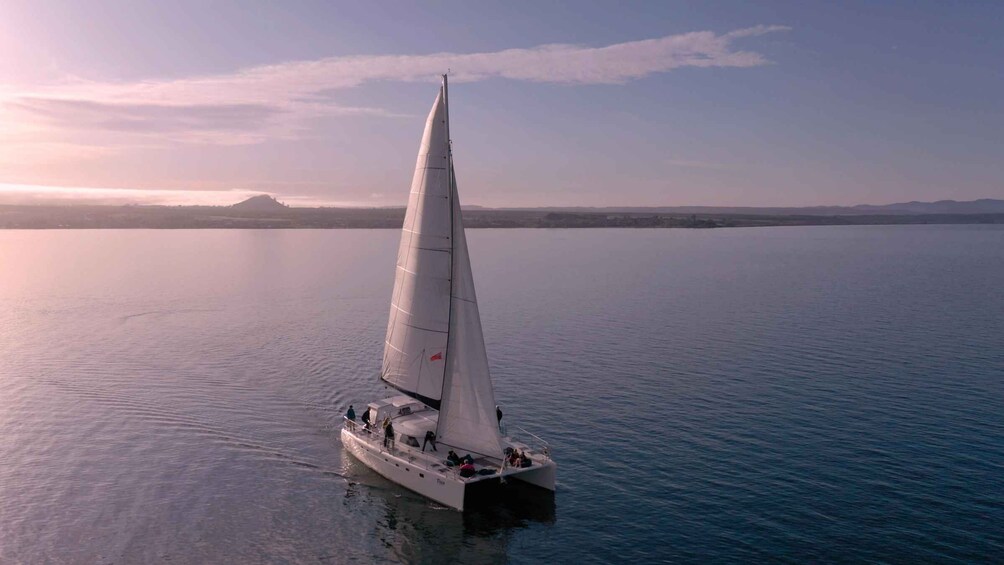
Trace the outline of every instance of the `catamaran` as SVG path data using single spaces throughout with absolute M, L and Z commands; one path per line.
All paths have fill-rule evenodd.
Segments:
M 546 442 L 522 429 L 506 437 L 502 432 L 502 418 L 494 396 L 457 190 L 449 130 L 448 84 L 446 74 L 425 125 L 402 231 L 380 379 L 401 394 L 367 404 L 360 422 L 346 415 L 341 434 L 342 443 L 353 456 L 387 479 L 461 512 L 477 491 L 501 487 L 513 479 L 554 491 L 557 468 Z

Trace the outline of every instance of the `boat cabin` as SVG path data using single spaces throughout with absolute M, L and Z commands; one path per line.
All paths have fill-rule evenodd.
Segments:
M 370 413 L 370 422 L 375 425 L 380 425 L 386 417 L 395 421 L 395 427 L 397 424 L 397 417 L 404 416 L 429 409 L 426 405 L 406 395 L 399 395 L 370 403 L 368 406 Z
M 419 401 L 405 395 L 400 395 L 373 402 L 368 405 L 371 425 L 379 429 L 385 418 L 390 418 L 393 423 L 396 441 L 398 446 L 407 446 L 420 449 L 427 431 L 435 432 L 438 420 L 438 413 Z

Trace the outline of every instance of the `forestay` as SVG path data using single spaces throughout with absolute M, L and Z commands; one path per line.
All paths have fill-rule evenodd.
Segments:
M 495 402 L 473 278 L 454 175 L 450 176 L 454 180 L 452 188 L 453 202 L 454 248 L 451 325 L 443 398 L 438 427 L 439 440 L 443 443 L 486 455 L 499 456 L 503 450 L 495 409 Z

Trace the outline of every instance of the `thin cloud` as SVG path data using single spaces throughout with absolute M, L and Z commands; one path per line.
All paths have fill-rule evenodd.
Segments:
M 24 97 L 11 104 L 13 108 L 28 113 L 45 122 L 68 129 L 109 131 L 144 135 L 159 135 L 180 132 L 187 137 L 206 136 L 208 141 L 214 141 L 217 134 L 243 134 L 252 133 L 282 112 L 281 108 L 260 104 L 199 104 L 179 105 L 120 103 L 104 103 L 95 101 Z
M 694 160 L 671 159 L 663 161 L 663 163 L 670 166 L 698 169 L 721 170 L 730 168 L 729 164 Z
M 720 34 L 702 31 L 596 47 L 560 44 L 469 54 L 450 53 L 336 57 L 259 66 L 225 74 L 171 80 L 118 83 L 72 80 L 61 84 L 24 91 L 0 93 L 0 102 L 10 119 L 24 120 L 29 128 L 57 136 L 60 131 L 88 129 L 116 132 L 123 136 L 162 136 L 170 141 L 218 144 L 255 143 L 271 137 L 294 137 L 317 117 L 350 115 L 395 116 L 400 114 L 380 108 L 341 106 L 337 101 L 337 91 L 375 81 L 432 81 L 447 68 L 455 82 L 474 82 L 493 78 L 574 85 L 593 84 L 618 84 L 683 67 L 711 67 L 748 68 L 769 63 L 760 53 L 733 49 L 735 41 L 789 29 L 783 26 L 757 26 Z
M 75 204 L 98 205 L 152 205 L 175 206 L 184 205 L 227 206 L 263 193 L 278 196 L 274 191 L 247 188 L 220 190 L 159 189 L 71 187 L 0 183 L 0 205 L 64 205 Z M 328 206 L 333 207 L 361 207 L 372 206 L 371 202 L 335 200 L 293 194 L 279 197 L 284 202 L 295 206 L 308 207 Z

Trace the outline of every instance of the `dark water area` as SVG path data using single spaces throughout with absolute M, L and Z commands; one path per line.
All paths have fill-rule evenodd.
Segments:
M 557 494 L 541 499 L 533 492 L 461 515 L 381 479 L 345 453 L 337 434 L 342 412 L 384 394 L 377 380 L 399 234 L 394 231 L 0 231 L 0 563 L 453 563 L 820 561 L 961 562 L 1001 560 L 1004 547 L 1004 227 L 1000 226 L 862 226 L 715 230 L 475 230 L 468 234 L 496 393 L 509 422 L 546 437 L 559 464 Z

